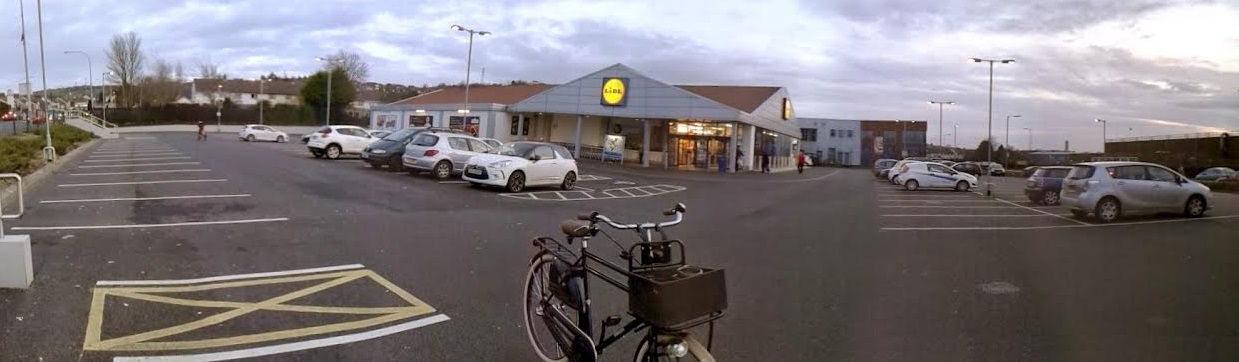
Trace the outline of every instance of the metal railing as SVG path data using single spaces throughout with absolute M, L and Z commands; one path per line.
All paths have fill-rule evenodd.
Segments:
M 86 121 L 105 130 L 118 128 L 117 125 L 103 120 L 87 112 L 77 109 L 72 109 L 68 111 L 69 116 L 78 118 Z
M 16 186 L 17 190 L 18 208 L 18 212 L 15 214 L 4 214 L 0 210 L 0 220 L 7 219 L 19 219 L 24 213 L 24 189 L 21 176 L 15 173 L 0 173 L 0 179 L 12 178 L 17 180 Z M 4 228 L 2 222 L 0 222 L 0 237 L 4 237 Z

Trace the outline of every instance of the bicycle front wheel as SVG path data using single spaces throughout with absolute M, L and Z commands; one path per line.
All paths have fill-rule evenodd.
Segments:
M 648 356 L 650 341 L 648 338 L 643 338 L 639 344 L 636 352 L 634 356 L 634 361 L 639 362 L 683 361 L 715 362 L 715 360 L 708 350 L 694 338 L 690 335 L 684 335 L 680 340 L 687 349 L 687 354 L 682 357 L 675 358 L 669 354 L 670 344 L 659 343 L 654 354 L 657 356 Z M 658 338 L 661 342 L 665 338 L 674 338 L 671 336 L 659 336 Z

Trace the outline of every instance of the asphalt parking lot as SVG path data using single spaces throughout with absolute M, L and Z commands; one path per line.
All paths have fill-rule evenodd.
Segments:
M 875 198 L 879 209 L 880 231 L 1044 230 L 1051 229 L 1069 229 L 1091 227 L 1109 227 L 1116 228 L 1144 224 L 1191 223 L 1239 218 L 1239 196 L 1218 192 L 1212 200 L 1212 209 L 1202 219 L 1190 219 L 1175 215 L 1133 215 L 1111 224 L 1102 224 L 1090 218 L 1077 218 L 1066 207 L 1032 202 L 1023 190 L 1025 177 L 991 177 L 990 197 L 986 197 L 985 177 L 978 188 L 965 192 L 930 190 L 907 191 L 901 186 L 891 184 L 883 180 L 875 180 Z
M 686 243 L 689 263 L 726 269 L 729 306 L 715 331 L 714 352 L 720 360 L 851 361 L 998 360 L 1008 361 L 1239 360 L 1235 331 L 1239 329 L 1239 290 L 1228 277 L 1239 262 L 1239 247 L 1230 236 L 1239 228 L 1234 196 L 1220 196 L 1209 218 L 1189 220 L 1173 216 L 1142 217 L 1107 225 L 1061 218 L 1062 208 L 1033 206 L 1020 193 L 1022 178 L 999 179 L 995 200 L 973 193 L 905 191 L 875 181 L 866 169 L 809 168 L 805 173 L 718 175 L 580 163 L 581 180 L 573 192 L 541 187 L 517 194 L 367 166 L 354 156 L 336 160 L 314 159 L 300 143 L 248 143 L 223 135 L 199 143 L 191 133 L 159 133 L 99 142 L 27 195 L 25 217 L 5 222 L 6 232 L 32 235 L 36 280 L 29 290 L 0 290 L 0 361 L 138 361 L 151 356 L 165 360 L 362 361 L 534 361 L 520 316 L 522 279 L 535 252 L 530 237 L 559 235 L 559 221 L 596 210 L 622 221 L 660 220 L 662 210 L 680 201 L 688 205 L 686 221 L 669 232 Z M 591 302 L 599 316 L 625 313 L 627 297 L 606 288 L 596 289 Z M 630 338 L 603 353 L 604 361 L 629 360 L 636 345 Z M 601 255 L 617 255 L 620 247 L 603 239 L 590 244 Z M 624 247 L 632 238 L 612 231 Z

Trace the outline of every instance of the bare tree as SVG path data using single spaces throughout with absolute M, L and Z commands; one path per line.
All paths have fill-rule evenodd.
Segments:
M 226 74 L 222 73 L 218 65 L 208 61 L 203 62 L 199 62 L 197 66 L 198 68 L 198 74 L 200 78 L 207 79 L 225 79 L 227 78 Z
M 111 38 L 107 53 L 108 63 L 107 68 L 111 73 L 111 81 L 119 86 L 121 94 L 118 100 L 123 106 L 132 106 L 134 102 L 133 86 L 141 78 L 144 65 L 145 57 L 141 50 L 141 39 L 133 31 L 115 35 Z
M 369 65 L 357 54 L 343 50 L 339 50 L 338 52 L 328 57 L 334 64 L 343 70 L 353 82 L 365 82 L 369 74 Z
M 171 63 L 162 59 L 158 59 L 153 63 L 151 71 L 143 78 L 143 88 L 141 94 L 143 103 L 158 106 L 165 105 L 174 101 L 178 95 L 180 81 L 177 79 L 175 66 Z
M 176 79 L 178 83 L 186 81 L 184 68 L 182 62 L 178 61 L 174 66 L 173 72 Z

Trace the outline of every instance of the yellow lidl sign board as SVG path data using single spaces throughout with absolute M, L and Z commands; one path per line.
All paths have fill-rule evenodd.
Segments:
M 783 98 L 782 111 L 782 120 L 789 120 L 792 115 L 791 103 L 789 98 Z
M 617 78 L 613 77 L 603 79 L 601 91 L 601 105 L 608 106 L 625 106 L 627 99 L 626 94 L 629 78 Z

